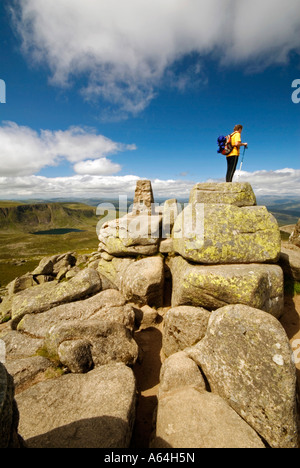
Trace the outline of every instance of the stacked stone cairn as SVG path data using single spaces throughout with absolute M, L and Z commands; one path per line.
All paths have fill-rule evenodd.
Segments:
M 278 319 L 282 316 L 284 307 L 283 272 L 278 264 L 281 248 L 280 234 L 277 222 L 264 206 L 259 206 L 249 183 L 198 183 L 191 192 L 189 203 L 183 208 L 174 200 L 169 200 L 161 206 L 154 206 L 150 181 L 138 181 L 132 212 L 119 219 L 103 224 L 99 236 L 101 257 L 98 270 L 114 284 L 129 301 L 159 307 L 164 303 L 164 284 L 170 275 L 172 282 L 171 307 L 164 316 L 163 341 L 163 354 L 166 359 L 162 365 L 155 434 L 152 441 L 152 447 L 298 447 L 295 365 L 288 338 Z M 147 193 L 143 210 L 141 206 L 142 193 Z
M 35 271 L 11 283 L 0 308 L 0 371 L 0 447 L 82 447 L 125 448 L 130 446 L 136 411 L 136 382 L 132 367 L 141 356 L 134 335 L 135 330 L 154 325 L 158 315 L 163 317 L 162 361 L 156 417 L 150 444 L 151 448 L 298 448 L 296 392 L 296 371 L 289 340 L 279 320 L 284 311 L 283 272 L 278 263 L 281 249 L 280 233 L 277 222 L 264 206 L 257 206 L 251 186 L 246 183 L 199 183 L 192 189 L 189 202 L 183 206 L 174 199 L 155 205 L 150 181 L 140 180 L 137 184 L 133 206 L 126 215 L 102 222 L 99 228 L 99 250 L 87 261 L 83 262 L 72 253 L 43 259 Z

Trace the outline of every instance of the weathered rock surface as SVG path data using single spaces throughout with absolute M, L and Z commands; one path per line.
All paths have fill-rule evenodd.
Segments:
M 197 202 L 200 203 L 214 203 L 230 204 L 238 206 L 251 206 L 256 205 L 256 198 L 250 183 L 241 183 L 235 182 L 233 183 L 199 183 L 195 185 L 191 191 L 190 196 L 189 203 Z
M 300 219 L 299 219 L 289 239 L 290 242 L 295 245 L 299 247 L 300 247 Z
M 290 244 L 285 244 L 281 249 L 281 254 L 279 262 L 283 270 L 286 275 L 292 277 L 296 281 L 300 281 L 300 250 L 297 246 Z
M 33 337 L 44 338 L 52 327 L 62 325 L 66 325 L 71 321 L 86 321 L 90 319 L 96 319 L 110 323 L 115 322 L 120 323 L 132 330 L 134 326 L 135 315 L 131 306 L 125 303 L 125 299 L 118 290 L 105 290 L 87 299 L 66 304 L 60 305 L 40 314 L 29 314 L 23 317 L 18 325 L 17 329 Z
M 156 257 L 145 258 L 130 264 L 126 270 L 120 278 L 120 290 L 126 300 L 158 307 L 162 306 L 163 300 L 164 274 L 164 262 L 162 256 L 154 256 Z
M 135 194 L 134 197 L 133 212 L 138 214 L 142 212 L 148 211 L 150 214 L 152 211 L 152 204 L 154 203 L 154 199 L 153 194 L 151 182 L 150 180 L 138 180 L 136 184 Z
M 73 252 L 68 252 L 64 254 L 60 254 L 48 257 L 44 257 L 36 268 L 32 273 L 33 276 L 42 275 L 51 275 L 56 276 L 62 268 L 68 268 L 73 267 L 76 263 L 76 258 Z
M 5 343 L 6 353 L 6 360 L 20 359 L 35 355 L 36 353 L 41 347 L 43 343 L 43 340 L 29 335 L 23 334 L 11 329 L 7 329 L 0 334 L 0 339 Z
M 85 321 L 75 320 L 51 328 L 45 337 L 44 346 L 51 357 L 58 359 L 61 363 L 65 365 L 73 372 L 86 372 L 94 367 L 102 366 L 111 362 L 122 362 L 128 365 L 133 365 L 138 357 L 138 347 L 130 332 L 124 325 L 115 322 L 111 323 L 97 319 L 90 319 Z
M 130 442 L 135 412 L 135 380 L 132 370 L 123 364 L 117 363 L 99 367 L 86 374 L 69 374 L 56 379 L 39 383 L 20 394 L 16 398 L 21 417 L 19 427 L 19 431 L 29 448 L 127 448 Z
M 162 238 L 170 238 L 175 221 L 178 215 L 181 210 L 181 208 L 176 199 L 169 199 L 164 202 L 162 209 Z
M 39 285 L 25 290 L 13 296 L 11 313 L 13 322 L 13 326 L 15 328 L 24 315 L 29 314 L 41 313 L 63 303 L 75 301 L 96 293 L 101 290 L 101 281 L 99 275 L 95 269 L 86 268 L 78 273 L 75 277 L 66 282 L 60 283 L 52 282 Z
M 160 373 L 160 381 L 158 397 L 159 399 L 166 393 L 183 387 L 190 386 L 199 390 L 206 390 L 206 385 L 203 377 L 196 363 L 190 358 L 182 350 L 171 355 L 163 362 Z
M 151 306 L 159 307 L 162 305 L 164 280 L 164 260 L 159 254 L 158 256 L 148 257 L 138 260 L 130 258 L 118 259 L 117 257 L 110 261 L 102 259 L 99 262 L 98 270 L 100 274 L 107 277 L 120 291 L 124 296 L 127 301 L 135 301 L 143 305 L 147 304 Z
M 133 213 L 129 213 L 121 218 L 114 219 L 103 224 L 99 232 L 99 252 L 104 251 L 110 255 L 119 257 L 145 255 L 154 255 L 158 252 L 160 228 L 162 219 L 162 215 L 150 215 L 147 213 L 142 213 L 138 215 Z
M 210 310 L 219 308 L 225 305 L 239 303 L 251 306 L 265 311 L 278 318 L 283 314 L 284 299 L 283 276 L 282 270 L 278 265 L 258 264 L 254 264 L 244 265 L 240 264 L 230 265 L 200 265 L 190 263 L 181 257 L 177 256 L 169 260 L 168 264 L 171 270 L 173 284 L 172 295 L 172 306 L 187 304 L 206 308 Z
M 205 338 L 188 350 L 188 354 L 201 368 L 207 378 L 212 391 L 225 399 L 232 408 L 273 448 L 297 448 L 296 381 L 296 371 L 288 338 L 279 321 L 270 315 L 259 310 L 242 305 L 225 306 L 212 313 Z
M 30 357 L 12 360 L 8 360 L 5 365 L 7 370 L 14 380 L 14 384 L 16 393 L 19 393 L 24 387 L 28 387 L 36 382 L 40 379 L 47 378 L 47 375 L 53 377 L 56 375 L 56 370 L 53 363 L 49 360 L 41 356 L 32 356 Z
M 179 306 L 170 309 L 166 314 L 164 318 L 163 339 L 163 343 L 162 348 L 165 355 L 167 356 L 194 345 L 204 337 L 206 332 L 210 316 L 210 312 L 200 307 L 184 306 Z
M 279 227 L 274 217 L 262 206 L 241 207 L 225 204 L 204 204 L 195 203 L 188 205 L 176 219 L 172 233 L 174 250 L 186 259 L 199 263 L 214 264 L 251 263 L 276 262 L 280 254 L 281 244 Z
M 217 395 L 203 391 L 199 391 L 192 387 L 187 386 L 165 394 L 159 400 L 158 405 L 156 427 L 156 435 L 150 447 L 157 448 L 166 448 L 170 447 L 177 448 L 264 448 L 264 445 L 253 429 L 221 398 Z
M 19 414 L 14 397 L 14 386 L 13 379 L 7 371 L 3 364 L 0 363 L 0 448 L 20 448 L 23 446 L 23 442 L 18 434 Z

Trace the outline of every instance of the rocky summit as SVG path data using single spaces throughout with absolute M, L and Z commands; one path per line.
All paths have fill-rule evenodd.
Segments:
M 37 268 L 8 284 L 0 304 L 0 448 L 65 448 L 298 448 L 298 417 L 295 362 L 288 336 L 279 320 L 284 314 L 284 279 L 299 277 L 299 250 L 297 225 L 289 242 L 282 246 L 277 222 L 265 206 L 258 206 L 251 185 L 243 183 L 197 183 L 191 192 L 189 202 L 182 206 L 176 199 L 168 200 L 161 206 L 156 206 L 150 180 L 142 180 L 137 183 L 132 211 L 102 224 L 99 230 L 99 250 L 84 258 L 74 252 L 43 258 Z

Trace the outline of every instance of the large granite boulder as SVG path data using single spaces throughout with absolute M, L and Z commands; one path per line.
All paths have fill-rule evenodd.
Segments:
M 160 372 L 160 380 L 158 394 L 159 399 L 165 394 L 180 388 L 188 386 L 192 386 L 200 391 L 206 390 L 206 383 L 197 364 L 183 351 L 179 351 L 168 357 L 163 363 Z
M 232 183 L 211 183 L 207 182 L 205 183 L 199 183 L 195 185 L 191 191 L 189 202 L 191 203 L 195 202 L 202 203 L 214 203 L 230 204 L 238 206 L 251 206 L 256 205 L 256 198 L 250 183 L 240 183 L 236 182 Z
M 282 315 L 284 303 L 283 280 L 283 274 L 282 269 L 277 265 L 262 264 L 206 265 L 193 264 L 178 256 L 170 259 L 168 263 L 172 276 L 172 307 L 183 305 L 189 305 L 201 307 L 211 310 L 230 304 L 240 303 L 264 310 L 278 318 Z
M 143 305 L 147 304 L 151 306 L 161 307 L 163 300 L 164 274 L 164 262 L 161 255 L 146 257 L 138 260 L 132 258 L 114 258 L 110 260 L 100 259 L 98 269 L 100 274 L 108 279 L 112 284 L 116 286 L 123 295 L 127 301 L 132 301 Z
M 130 331 L 122 324 L 114 322 L 101 321 L 98 319 L 90 319 L 85 321 L 79 320 L 75 320 L 52 327 L 46 335 L 44 343 L 44 347 L 51 358 L 57 360 L 69 368 L 71 372 L 78 373 L 84 373 L 95 367 L 101 366 L 113 362 L 121 362 L 131 366 L 136 362 L 138 355 L 138 347 Z
M 99 251 L 108 253 L 110 255 L 120 257 L 129 256 L 150 255 L 154 255 L 158 252 L 159 244 L 159 236 L 162 219 L 162 215 L 151 215 L 147 212 L 139 214 L 130 213 L 120 218 L 114 219 L 103 224 L 99 232 Z
M 164 317 L 163 334 L 163 342 L 162 349 L 166 357 L 170 355 L 186 348 L 192 346 L 202 339 L 205 336 L 210 316 L 210 312 L 200 307 L 184 306 L 170 308 Z
M 29 448 L 128 448 L 130 442 L 135 415 L 135 405 L 136 391 L 134 374 L 131 369 L 121 363 L 116 363 L 98 367 L 87 374 L 68 374 L 56 379 L 41 382 L 19 394 L 16 398 L 20 413 L 19 431 Z
M 194 203 L 188 205 L 176 219 L 172 233 L 174 250 L 186 259 L 199 263 L 214 264 L 249 263 L 277 262 L 280 254 L 281 245 L 280 232 L 276 219 L 267 210 L 264 206 L 239 207 L 227 204 L 208 204 Z
M 208 380 L 211 390 L 226 400 L 229 405 L 273 448 L 298 448 L 296 400 L 296 370 L 291 349 L 287 335 L 278 320 L 263 311 L 242 305 L 229 305 L 212 312 L 205 338 L 193 347 L 185 351 L 201 368 Z
M 52 327 L 68 324 L 71 321 L 77 320 L 85 322 L 90 319 L 95 319 L 109 323 L 117 322 L 124 325 L 131 330 L 133 330 L 135 318 L 134 312 L 132 307 L 125 303 L 125 299 L 119 291 L 109 289 L 101 292 L 87 299 L 60 305 L 42 313 L 38 314 L 29 314 L 25 315 L 18 325 L 17 330 L 23 332 L 23 340 L 28 336 L 43 339 Z
M 126 270 L 120 278 L 120 290 L 127 301 L 131 301 L 139 303 L 143 305 L 147 304 L 151 306 L 160 307 L 163 305 L 164 269 L 164 262 L 162 257 L 159 255 L 154 257 L 144 258 L 130 264 Z
M 263 443 L 254 430 L 219 396 L 215 394 L 203 391 L 199 391 L 191 386 L 186 386 L 163 395 L 158 402 L 156 429 L 155 437 L 151 444 L 151 448 L 243 448 L 265 448 Z
M 61 304 L 78 300 L 89 296 L 95 294 L 101 290 L 101 280 L 99 275 L 95 269 L 86 268 L 78 273 L 75 277 L 66 282 L 58 283 L 55 281 L 38 285 L 24 290 L 13 296 L 11 309 L 12 325 L 14 329 L 25 314 L 34 314 L 43 312 Z

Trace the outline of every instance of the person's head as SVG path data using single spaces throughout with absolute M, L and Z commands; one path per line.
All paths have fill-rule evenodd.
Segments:
M 239 131 L 237 132 L 241 133 L 243 129 L 243 126 L 241 125 L 235 125 L 234 130 L 235 131 Z

